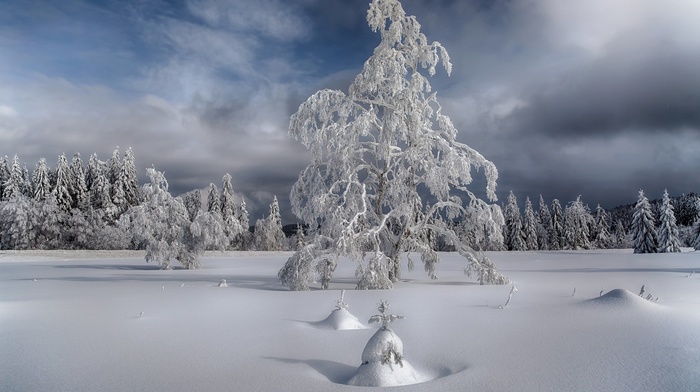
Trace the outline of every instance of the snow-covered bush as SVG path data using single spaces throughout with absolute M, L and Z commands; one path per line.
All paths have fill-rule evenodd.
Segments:
M 480 264 L 470 247 L 459 240 L 449 222 L 465 215 L 464 202 L 455 191 L 467 196 L 469 207 L 484 211 L 491 207 L 466 188 L 472 182 L 471 169 L 483 169 L 486 179 L 486 194 L 491 201 L 495 200 L 497 168 L 471 147 L 456 141 L 457 130 L 442 110 L 428 80 L 421 72 L 433 76 L 440 62 L 450 74 L 451 66 L 447 52 L 438 42 L 429 43 L 415 17 L 407 16 L 398 0 L 375 0 L 370 4 L 367 20 L 371 29 L 381 33 L 381 42 L 350 86 L 348 94 L 335 90 L 322 90 L 309 97 L 291 118 L 289 134 L 311 150 L 312 162 L 301 173 L 290 194 L 293 212 L 316 232 L 313 240 L 289 259 L 279 274 L 281 281 L 293 289 L 308 288 L 308 281 L 313 278 L 311 264 L 328 256 L 347 255 L 357 262 L 358 288 L 389 289 L 401 276 L 400 253 L 405 251 L 418 253 L 429 276 L 435 278 L 438 256 L 430 242 L 430 235 L 448 235 L 457 250 L 472 263 L 471 269 L 477 272 L 489 267 Z M 489 283 L 505 283 L 507 279 L 495 272 L 484 275 L 493 278 Z

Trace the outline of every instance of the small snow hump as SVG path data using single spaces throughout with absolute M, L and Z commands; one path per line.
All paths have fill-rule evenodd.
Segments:
M 626 289 L 614 289 L 598 297 L 584 302 L 587 304 L 627 309 L 632 309 L 655 306 L 655 303 L 644 298 Z

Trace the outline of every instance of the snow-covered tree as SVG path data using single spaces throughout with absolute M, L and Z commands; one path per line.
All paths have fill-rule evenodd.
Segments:
M 58 157 L 55 174 L 56 178 L 53 193 L 56 199 L 57 206 L 61 211 L 68 212 L 72 209 L 73 201 L 69 189 L 73 180 L 72 177 L 72 173 L 65 155 L 64 153 Z
M 71 178 L 72 180 L 69 191 L 73 200 L 73 208 L 85 209 L 88 198 L 88 194 L 85 176 L 84 165 L 80 153 L 76 152 L 73 156 L 71 164 Z
M 133 150 L 130 146 L 125 152 L 123 161 L 120 169 L 119 176 L 120 177 L 123 189 L 125 201 L 128 206 L 137 206 L 142 200 L 138 177 Z
M 643 191 L 640 189 L 638 200 L 635 206 L 631 230 L 633 239 L 634 253 L 656 253 L 658 248 L 658 243 L 653 214 L 652 216 L 651 206 Z
M 590 209 L 582 201 L 579 195 L 576 200 L 569 203 L 564 212 L 564 235 L 568 248 L 573 249 L 590 249 L 590 234 L 589 227 L 593 222 L 593 218 L 590 213 Z
M 23 195 L 24 181 L 24 177 L 23 170 L 19 162 L 19 159 L 17 155 L 14 155 L 9 177 L 4 184 L 3 195 L 3 199 L 6 200 L 16 199 L 21 195 Z
M 662 206 L 660 212 L 660 226 L 658 230 L 658 251 L 661 253 L 666 253 L 681 252 L 678 230 L 674 213 L 674 209 L 671 203 L 667 190 L 665 189 L 662 200 Z
M 10 176 L 10 169 L 8 165 L 8 156 L 3 156 L 0 160 L 0 200 L 4 200 L 4 190 L 5 182 L 9 180 Z
M 221 214 L 224 225 L 224 229 L 229 242 L 228 246 L 234 245 L 237 238 L 243 230 L 240 223 L 237 218 L 238 213 L 232 184 L 232 179 L 231 175 L 227 173 L 222 177 L 221 204 Z
M 184 202 L 190 221 L 194 221 L 197 216 L 201 210 L 201 192 L 198 188 L 189 192 L 184 195 Z
M 564 249 L 565 245 L 564 236 L 564 219 L 561 205 L 558 199 L 554 199 L 552 202 L 551 216 L 552 216 L 550 249 L 553 250 L 559 250 Z
M 488 260 L 477 258 L 472 250 L 461 242 L 446 221 L 462 216 L 465 210 L 454 189 L 467 195 L 472 206 L 484 209 L 489 207 L 466 188 L 472 181 L 471 168 L 483 168 L 487 179 L 486 193 L 489 199 L 494 201 L 497 173 L 495 166 L 476 151 L 456 140 L 457 131 L 448 117 L 444 115 L 427 78 L 420 72 L 425 69 L 431 77 L 441 61 L 449 75 L 451 66 L 447 52 L 438 42 L 429 43 L 415 17 L 407 16 L 398 0 L 375 0 L 370 4 L 367 20 L 372 30 L 381 32 L 381 42 L 350 86 L 348 94 L 335 90 L 322 90 L 309 97 L 291 118 L 289 134 L 311 150 L 312 162 L 301 173 L 291 192 L 291 203 L 294 214 L 316 231 L 314 240 L 288 260 L 278 274 L 282 283 L 295 290 L 308 288 L 308 282 L 313 279 L 311 263 L 322 262 L 330 255 L 348 255 L 358 263 L 356 274 L 359 289 L 388 288 L 401 277 L 400 251 L 414 251 L 420 254 L 426 270 L 431 277 L 436 277 L 437 253 L 425 242 L 424 229 L 452 237 L 456 249 L 470 261 L 468 270 L 493 279 L 481 283 L 503 283 L 508 280 L 498 273 L 480 274 L 485 270 L 496 271 Z M 431 210 L 422 212 L 425 218 L 415 225 L 416 208 L 425 206 L 427 200 L 431 202 Z M 443 218 L 428 225 L 427 219 L 436 213 Z
M 615 248 L 620 249 L 625 249 L 630 246 L 624 224 L 622 220 L 618 220 L 615 225 L 614 242 Z
M 207 199 L 207 211 L 209 212 L 221 214 L 221 196 L 217 186 L 213 183 L 210 183 Z
M 508 197 L 508 203 L 505 212 L 505 222 L 504 231 L 505 245 L 507 250 L 518 251 L 526 250 L 526 246 L 522 229 L 521 217 L 519 208 L 517 204 L 517 199 L 511 190 Z
M 535 216 L 532 204 L 528 196 L 526 199 L 525 206 L 523 225 L 523 231 L 525 242 L 525 250 L 538 250 L 537 232 L 537 228 Z
M 612 237 L 610 231 L 609 218 L 610 220 L 609 214 L 599 205 L 597 205 L 595 219 L 595 231 L 594 244 L 596 248 L 603 249 L 607 249 L 611 247 L 613 242 Z
M 206 248 L 215 244 L 219 246 L 223 244 L 223 230 L 211 214 L 202 214 L 191 222 L 181 197 L 172 197 L 168 191 L 168 183 L 164 175 L 152 168 L 148 168 L 148 175 L 151 181 L 142 188 L 146 200 L 138 206 L 132 208 L 119 221 L 128 220 L 130 231 L 134 236 L 136 241 L 145 244 L 146 252 L 146 262 L 157 262 L 162 269 L 172 269 L 171 260 L 176 259 L 187 269 L 196 269 L 200 267 L 199 257 Z
M 44 158 L 41 158 L 37 164 L 34 171 L 32 176 L 33 186 L 33 199 L 38 202 L 43 202 L 51 194 L 52 190 L 50 180 L 50 170 Z
M 85 181 L 86 187 L 88 194 L 88 199 L 90 193 L 91 193 L 95 182 L 99 173 L 103 172 L 104 163 L 98 159 L 96 153 L 93 153 L 88 160 L 88 164 L 87 169 L 85 173 Z
M 691 246 L 693 246 L 695 250 L 700 250 L 700 197 L 696 197 L 696 209 L 697 213 L 694 224 L 693 229 L 693 233 L 692 237 Z
M 238 213 L 237 218 L 240 224 L 241 228 L 241 233 L 237 237 L 235 241 L 235 248 L 241 250 L 246 250 L 250 248 L 253 240 L 252 235 L 249 229 L 250 225 L 249 220 L 249 214 L 247 210 L 247 206 L 244 198 L 242 196 L 240 205 L 237 211 Z
M 538 225 L 538 246 L 540 250 L 549 250 L 551 245 L 552 229 L 552 219 L 550 211 L 541 194 L 539 198 Z
M 122 162 L 120 158 L 120 151 L 118 145 L 113 151 L 111 156 L 107 163 L 107 169 L 105 173 L 111 187 L 117 182 L 122 165 Z M 109 195 L 113 196 L 113 193 Z
M 33 242 L 31 237 L 33 236 L 32 227 L 33 226 L 30 214 L 32 208 L 30 199 L 18 192 L 16 193 L 12 188 L 8 191 L 6 187 L 5 192 L 12 196 L 7 200 L 0 204 L 0 249 L 13 249 L 17 250 L 28 249 Z
M 42 203 L 36 203 L 32 219 L 34 224 L 33 231 L 36 242 L 36 247 L 40 249 L 58 249 L 64 246 L 63 239 L 64 225 L 67 221 L 68 213 L 59 206 L 54 194 L 50 193 Z
M 275 195 L 272 203 L 270 205 L 269 214 L 266 218 L 258 220 L 255 225 L 254 238 L 255 245 L 257 250 L 269 251 L 282 250 L 285 246 L 286 238 L 282 229 L 281 218 L 278 201 Z

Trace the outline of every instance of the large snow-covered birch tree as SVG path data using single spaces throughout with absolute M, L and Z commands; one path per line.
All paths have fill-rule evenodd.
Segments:
M 489 205 L 466 188 L 472 181 L 472 169 L 483 169 L 486 179 L 486 196 L 491 201 L 495 201 L 497 168 L 477 151 L 456 140 L 457 130 L 443 111 L 425 75 L 433 76 L 439 64 L 450 74 L 451 63 L 447 52 L 439 42 L 428 42 L 415 16 L 407 16 L 398 0 L 373 0 L 369 6 L 367 20 L 372 30 L 381 34 L 381 42 L 350 86 L 348 94 L 335 90 L 322 90 L 309 97 L 291 118 L 289 134 L 311 150 L 312 162 L 301 173 L 290 194 L 293 212 L 312 228 L 317 228 L 315 240 L 293 255 L 279 272 L 281 282 L 294 290 L 305 290 L 313 279 L 314 263 L 326 263 L 340 255 L 348 256 L 358 262 L 356 273 L 359 289 L 386 289 L 399 279 L 401 273 L 400 252 L 407 251 L 419 254 L 427 273 L 435 279 L 438 255 L 429 245 L 429 233 L 445 235 L 453 243 L 457 251 L 468 259 L 467 272 L 478 274 L 481 283 L 503 284 L 507 282 L 490 261 L 462 243 L 447 222 L 465 215 L 464 202 L 457 193 L 467 197 L 469 206 L 485 212 L 490 211 Z M 490 213 L 476 214 L 488 219 Z

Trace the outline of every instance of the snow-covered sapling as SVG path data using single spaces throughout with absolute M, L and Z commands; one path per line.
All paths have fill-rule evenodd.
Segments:
M 576 293 L 576 287 L 574 287 L 573 292 L 571 296 L 574 297 Z
M 405 317 L 388 313 L 389 305 L 387 301 L 382 300 L 378 308 L 380 313 L 371 317 L 368 323 L 381 323 L 381 327 L 369 340 L 362 353 L 362 361 L 354 376 L 348 381 L 349 385 L 382 387 L 412 384 L 423 381 L 403 355 L 403 342 L 389 327 L 390 323 Z
M 378 307 L 380 314 L 372 316 L 369 320 L 369 324 L 376 322 L 381 322 L 382 326 L 381 329 L 384 330 L 388 329 L 389 324 L 394 321 L 400 319 L 405 319 L 404 316 L 389 314 L 385 314 L 389 310 L 389 306 L 388 301 L 382 300 Z
M 336 307 L 338 310 L 342 309 L 346 309 L 350 306 L 348 304 L 344 302 L 345 290 L 343 290 L 345 289 L 341 290 L 341 296 L 339 300 L 336 300 Z
M 508 298 L 505 304 L 498 307 L 501 309 L 504 309 L 509 303 L 511 300 L 513 293 L 518 291 L 517 287 L 513 286 L 515 285 L 513 284 L 508 296 Z
M 686 278 L 688 278 L 692 276 L 695 272 L 696 271 L 692 271 L 691 273 L 686 276 Z
M 227 279 L 221 279 L 221 280 L 218 285 L 218 287 L 228 287 L 226 280 Z
M 639 296 L 642 297 L 643 297 L 643 296 L 645 292 L 645 285 L 642 285 L 640 291 Z
M 350 306 L 344 301 L 345 294 L 345 290 L 341 290 L 341 295 L 339 300 L 336 300 L 336 304 L 335 308 L 327 318 L 316 324 L 324 327 L 328 327 L 337 330 L 363 329 L 367 327 L 359 321 L 359 320 L 346 309 Z

